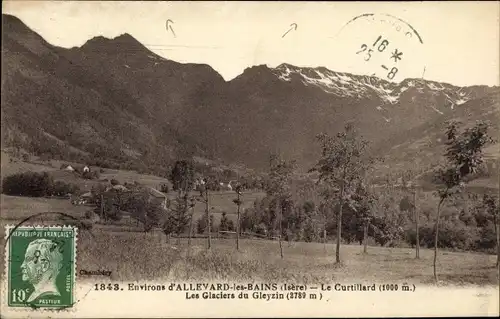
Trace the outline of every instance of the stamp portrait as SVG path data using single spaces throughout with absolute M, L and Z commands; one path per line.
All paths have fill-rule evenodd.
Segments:
M 9 228 L 9 236 L 7 247 L 6 269 L 8 281 L 7 303 L 9 307 L 58 308 L 65 308 L 70 307 L 74 304 L 75 270 L 77 229 L 72 227 L 21 226 L 16 228 Z

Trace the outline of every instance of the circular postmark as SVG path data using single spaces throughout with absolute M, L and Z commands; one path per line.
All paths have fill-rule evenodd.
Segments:
M 361 75 L 375 76 L 390 82 L 399 82 L 408 78 L 421 78 L 425 69 L 425 45 L 421 34 L 408 22 L 398 17 L 389 14 L 371 13 L 366 13 L 357 16 L 346 22 L 335 36 L 335 40 L 338 44 L 338 56 L 345 61 L 344 68 L 345 72 Z

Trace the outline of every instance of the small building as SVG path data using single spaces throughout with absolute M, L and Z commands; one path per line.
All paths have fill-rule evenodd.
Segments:
M 227 183 L 221 182 L 219 184 L 221 188 L 221 190 L 228 191 L 232 191 L 233 189 L 233 188 L 230 182 Z
M 148 187 L 146 188 L 150 196 L 150 200 L 155 203 L 159 204 L 162 208 L 166 209 L 167 207 L 167 196 L 163 193 L 151 187 Z
M 92 197 L 92 193 L 90 192 L 88 192 L 81 195 L 76 199 L 72 201 L 72 204 L 75 205 L 84 205 L 89 203 Z
M 71 165 L 67 165 L 64 169 L 64 170 L 69 171 L 75 171 L 75 170 Z
M 92 193 L 91 192 L 87 192 L 83 194 L 79 197 L 84 198 L 90 198 L 92 197 Z
M 130 190 L 126 187 L 122 185 L 115 185 L 107 187 L 105 191 L 107 192 L 113 190 L 117 191 L 126 192 Z

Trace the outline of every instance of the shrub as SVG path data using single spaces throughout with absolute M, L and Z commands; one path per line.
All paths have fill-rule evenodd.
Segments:
M 56 181 L 53 185 L 51 190 L 49 191 L 50 195 L 61 196 L 63 196 L 67 194 L 74 194 L 79 192 L 79 188 L 78 186 L 74 184 L 70 184 L 60 181 Z
M 228 217 L 226 212 L 222 212 L 222 214 L 219 225 L 219 230 L 224 231 L 228 231 L 229 229 L 228 223 L 229 221 Z
M 229 220 L 227 225 L 228 227 L 228 231 L 236 231 L 236 227 L 234 222 L 232 221 L 234 220 Z
M 90 220 L 83 220 L 81 221 L 79 226 L 80 226 L 82 230 L 92 230 L 93 226 L 93 222 Z
M 472 227 L 467 227 L 462 221 L 443 221 L 443 224 L 440 230 L 440 234 L 438 243 L 438 247 L 460 250 L 469 250 L 474 249 L 481 243 L 487 247 L 489 244 L 489 240 L 483 237 L 487 232 L 482 233 L 480 228 Z M 434 226 L 430 224 L 419 227 L 419 232 L 420 242 L 423 247 L 430 248 L 434 247 L 435 231 Z M 412 246 L 415 245 L 415 230 L 409 230 L 406 232 L 407 240 Z
M 115 179 L 111 179 L 110 184 L 111 182 L 111 185 L 115 186 L 120 184 L 120 182 L 119 181 Z
M 202 234 L 207 231 L 208 224 L 207 221 L 206 214 L 203 214 L 198 220 L 196 224 L 197 232 L 198 234 Z M 215 229 L 214 216 L 212 215 L 210 215 L 211 229 L 212 233 Z
M 319 233 L 317 228 L 312 218 L 308 218 L 305 223 L 303 231 L 303 240 L 306 242 L 312 242 L 319 241 Z
M 82 178 L 91 180 L 95 179 L 99 179 L 100 175 L 98 171 L 86 171 L 82 173 Z
M 42 173 L 27 172 L 23 173 L 19 173 L 15 174 L 5 177 L 2 183 L 2 190 L 4 194 L 18 196 L 23 196 L 40 197 L 50 195 L 53 188 L 54 183 L 52 178 L 46 172 Z
M 267 226 L 263 223 L 261 223 L 256 226 L 254 231 L 256 231 L 254 232 L 260 235 L 267 235 Z
M 487 225 L 479 230 L 479 235 L 476 240 L 474 244 L 474 248 L 481 251 L 491 251 L 491 253 L 496 246 L 496 240 L 495 225 L 490 221 Z
M 203 217 L 199 218 L 196 224 L 197 232 L 199 234 L 203 234 L 205 232 L 207 225 L 206 217 L 205 216 L 201 216 Z
M 93 223 L 100 221 L 100 218 L 98 214 L 97 214 L 93 211 L 86 211 L 84 215 L 85 219 Z
M 466 227 L 462 222 L 458 223 L 449 221 L 443 223 L 442 230 L 440 230 L 440 236 L 438 244 L 441 247 L 445 247 L 454 249 L 465 250 L 469 249 L 474 248 L 474 244 L 479 238 L 478 228 L 470 228 Z
M 161 183 L 160 186 L 160 191 L 164 193 L 168 193 L 169 191 L 169 189 L 168 184 L 164 183 Z

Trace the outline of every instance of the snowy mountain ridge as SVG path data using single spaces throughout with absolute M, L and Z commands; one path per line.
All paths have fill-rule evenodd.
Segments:
M 405 79 L 399 84 L 386 81 L 377 77 L 373 77 L 332 71 L 323 67 L 314 68 L 293 66 L 285 63 L 273 69 L 273 73 L 281 80 L 286 82 L 299 81 L 308 86 L 315 86 L 327 93 L 346 98 L 356 98 L 360 100 L 369 99 L 378 99 L 382 105 L 393 105 L 399 103 L 409 97 L 414 102 L 416 93 L 427 93 L 435 99 L 429 102 L 442 103 L 452 109 L 457 106 L 465 103 L 477 97 L 478 93 L 471 88 L 457 87 L 449 84 L 430 81 L 419 79 Z M 439 109 L 435 109 L 438 113 L 442 113 Z

